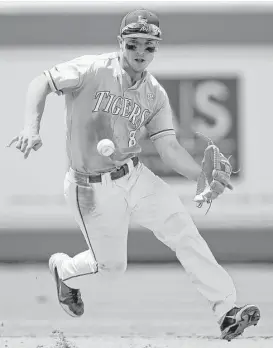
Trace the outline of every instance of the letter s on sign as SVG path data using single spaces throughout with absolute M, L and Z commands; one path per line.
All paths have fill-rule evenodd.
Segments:
M 211 119 L 213 124 L 209 124 L 200 118 L 193 123 L 193 128 L 194 132 L 200 132 L 211 138 L 216 141 L 223 138 L 230 132 L 232 125 L 232 116 L 227 108 L 214 100 L 225 101 L 229 98 L 229 91 L 227 86 L 223 83 L 219 81 L 207 81 L 199 84 L 196 86 L 195 103 L 196 109 L 200 112 L 206 115 L 207 118 Z

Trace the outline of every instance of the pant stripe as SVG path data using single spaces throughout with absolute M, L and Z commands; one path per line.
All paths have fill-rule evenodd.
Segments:
M 83 276 L 92 275 L 98 273 L 98 269 L 96 272 L 89 273 L 85 273 L 78 275 L 73 276 L 63 279 L 64 282 L 72 279 L 78 278 Z
M 85 235 L 85 238 L 89 247 L 93 254 L 94 258 L 95 261 L 96 259 L 95 254 L 90 241 L 88 233 L 83 217 L 80 206 L 79 201 L 78 185 L 76 185 L 76 197 L 77 207 L 82 223 Z

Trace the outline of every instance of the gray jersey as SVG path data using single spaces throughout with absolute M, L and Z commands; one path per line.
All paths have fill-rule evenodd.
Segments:
M 69 166 L 78 171 L 91 173 L 102 172 L 123 163 L 140 151 L 139 140 L 141 127 L 146 127 L 152 141 L 167 134 L 175 134 L 173 127 L 172 114 L 167 95 L 164 89 L 151 74 L 145 71 L 142 78 L 133 86 L 128 88 L 128 74 L 121 68 L 117 52 L 107 54 L 83 56 L 64 63 L 59 64 L 44 72 L 47 77 L 52 91 L 60 95 L 65 95 L 66 109 L 66 143 Z M 104 157 L 97 152 L 97 144 L 100 140 L 106 138 L 112 140 L 117 148 L 122 150 L 116 158 Z

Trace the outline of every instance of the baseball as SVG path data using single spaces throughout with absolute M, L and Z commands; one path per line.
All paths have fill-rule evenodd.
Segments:
M 107 139 L 101 139 L 97 145 L 97 150 L 100 155 L 105 156 L 109 156 L 113 154 L 115 150 L 115 146 L 113 142 L 111 140 Z

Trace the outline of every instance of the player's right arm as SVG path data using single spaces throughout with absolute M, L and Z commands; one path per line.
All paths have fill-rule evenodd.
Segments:
M 26 97 L 25 118 L 23 129 L 18 136 L 14 137 L 7 146 L 11 146 L 12 144 L 16 144 L 16 148 L 20 150 L 24 154 L 24 158 L 28 157 L 32 149 L 37 150 L 43 145 L 39 134 L 41 121 L 47 97 L 51 92 L 61 95 L 73 92 L 83 84 L 84 78 L 90 66 L 90 57 L 84 56 L 54 66 L 50 69 L 45 71 L 31 81 L 28 88 Z
M 41 74 L 33 79 L 29 84 L 26 96 L 25 117 L 24 125 L 23 129 L 18 136 L 14 137 L 7 146 L 10 146 L 15 143 L 16 148 L 20 150 L 24 154 L 24 158 L 28 157 L 30 152 L 32 149 L 37 150 L 42 146 L 42 142 L 39 134 L 41 121 L 44 110 L 46 100 L 47 96 L 51 91 L 50 86 L 46 77 L 45 74 Z

